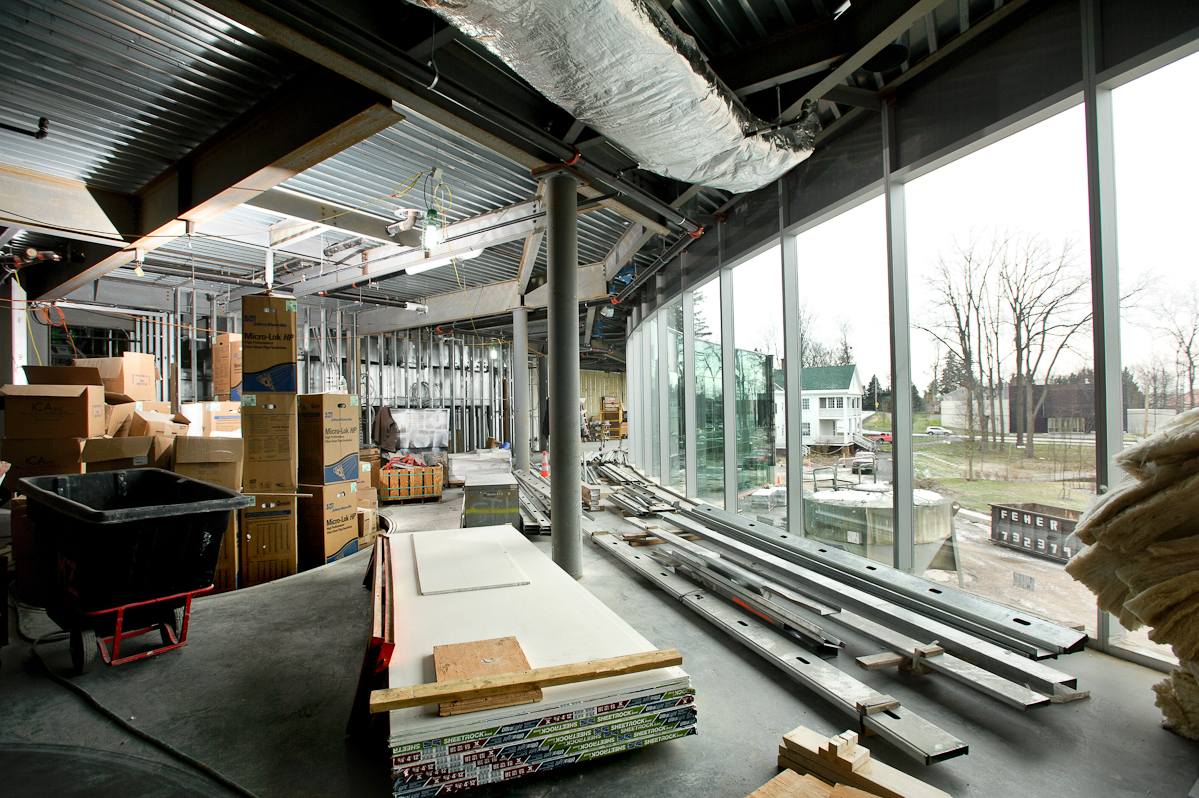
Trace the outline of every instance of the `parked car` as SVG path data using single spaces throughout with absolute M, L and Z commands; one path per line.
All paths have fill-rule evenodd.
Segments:
M 951 430 L 942 426 L 934 425 L 926 428 L 925 432 L 928 435 L 943 435 L 947 436 L 953 434 Z
M 853 458 L 851 464 L 851 473 L 858 474 L 875 473 L 877 462 L 875 457 L 871 454 L 860 454 Z
M 882 433 L 876 433 L 865 435 L 870 440 L 878 442 L 883 442 L 892 443 L 892 434 L 889 432 L 884 432 Z

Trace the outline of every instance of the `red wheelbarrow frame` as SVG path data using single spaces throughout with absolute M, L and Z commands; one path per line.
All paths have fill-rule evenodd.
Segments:
M 80 612 L 84 616 L 95 617 L 116 613 L 116 622 L 113 635 L 102 637 L 97 634 L 96 639 L 102 658 L 107 665 L 121 664 L 146 658 L 186 646 L 192 598 L 196 595 L 210 591 L 215 587 L 210 585 L 201 589 L 90 612 Z M 183 618 L 181 628 L 177 631 L 169 624 L 158 623 L 129 632 L 123 631 L 124 615 L 127 610 L 137 607 L 169 602 L 181 598 L 185 598 Z M 171 643 L 126 657 L 120 657 L 120 642 L 157 630 L 164 626 Z M 106 644 L 111 645 L 111 653 Z

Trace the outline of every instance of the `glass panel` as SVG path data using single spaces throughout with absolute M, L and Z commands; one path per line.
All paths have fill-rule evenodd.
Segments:
M 1137 125 L 1137 111 L 1190 86 L 1199 78 L 1199 56 L 1191 55 L 1113 91 L 1120 283 L 1124 300 L 1120 330 L 1126 406 L 1124 445 L 1131 445 L 1154 433 L 1177 414 L 1197 405 L 1196 384 L 1199 380 L 1199 289 L 1193 269 L 1193 227 L 1199 204 L 1193 190 L 1194 180 L 1199 179 L 1199 167 L 1194 158 L 1178 156 L 1193 149 L 1194 130 L 1199 121 L 1199 110 L 1187 106 L 1149 129 Z M 1140 626 L 1131 632 L 1113 618 L 1109 643 L 1175 662 L 1172 650 L 1149 639 L 1149 627 Z M 1130 625 L 1137 625 L 1131 617 L 1125 616 Z
M 906 188 L 912 336 L 911 369 L 925 411 L 915 414 L 914 442 L 917 566 L 927 577 L 1064 622 L 1095 629 L 1096 612 L 1093 593 L 1064 572 L 1065 562 L 1081 547 L 1070 531 L 1095 492 L 1094 401 L 1084 117 L 1079 105 L 914 181 Z M 931 561 L 921 554 L 920 543 L 944 527 L 942 504 L 952 501 L 951 557 Z M 890 398 L 884 390 L 880 403 L 886 408 Z
M 664 356 L 664 366 L 667 370 L 668 385 L 669 439 L 670 443 L 667 458 L 668 475 L 664 481 L 681 491 L 685 489 L 686 472 L 685 429 L 685 406 L 681 400 L 684 383 L 684 365 L 682 327 L 684 322 L 682 300 L 680 298 L 665 308 L 662 321 L 667 325 L 667 347 Z
M 882 196 L 848 211 L 798 237 L 798 283 L 801 300 L 796 311 L 801 332 L 802 440 L 807 449 L 804 466 L 804 535 L 889 565 L 893 563 L 892 518 L 891 414 L 876 407 L 881 384 L 889 383 L 890 353 L 885 208 Z M 942 525 L 924 548 L 941 548 L 949 537 L 948 505 L 945 501 Z M 852 292 L 852 301 L 845 301 L 847 273 L 857 286 L 870 287 Z M 838 269 L 827 269 L 828 263 L 838 263 Z
M 785 505 L 785 488 L 777 483 L 777 457 L 775 427 L 775 401 L 783 402 L 782 382 L 775 387 L 775 367 L 782 352 L 781 253 L 777 246 L 733 269 L 735 368 L 735 395 L 738 513 L 747 518 L 765 517 Z
M 649 383 L 647 392 L 650 398 L 649 407 L 649 422 L 647 428 L 650 438 L 648 450 L 650 457 L 650 470 L 646 473 L 653 478 L 661 479 L 661 458 L 659 401 L 660 397 L 658 371 L 659 367 L 658 326 L 659 313 L 648 320 L 645 330 L 648 337 L 649 367 L 645 375 Z
M 721 341 L 720 284 L 718 278 L 710 281 L 694 292 L 693 324 L 695 344 L 697 462 L 697 498 L 715 505 L 723 506 L 724 485 L 723 438 L 723 390 L 721 360 Z

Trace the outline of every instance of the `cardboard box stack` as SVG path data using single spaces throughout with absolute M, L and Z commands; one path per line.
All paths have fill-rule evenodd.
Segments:
M 254 505 L 241 511 L 238 572 L 241 587 L 256 585 L 296 573 L 298 567 L 297 512 L 298 471 L 296 299 L 261 294 L 242 297 L 241 372 L 241 434 L 244 445 L 243 493 L 256 499 Z M 234 373 L 231 361 L 230 382 Z M 231 337 L 227 345 L 235 345 Z
M 180 412 L 190 421 L 189 435 L 200 437 L 241 437 L 241 399 L 235 402 L 225 401 L 186 403 L 181 405 Z
M 299 454 L 300 494 L 312 494 L 312 498 L 300 499 L 299 507 L 300 570 L 306 570 L 344 557 L 358 550 L 358 492 L 360 475 L 358 451 L 360 407 L 358 396 L 338 393 L 302 395 L 298 398 Z
M 220 438 L 188 436 L 176 439 L 174 457 L 174 472 L 234 490 L 241 491 L 244 453 L 243 441 L 239 438 Z M 214 577 L 214 593 L 225 592 L 235 589 L 239 584 L 239 513 L 233 513 L 225 535 Z
M 242 391 L 242 335 L 235 333 L 223 333 L 216 336 L 213 349 L 214 392 L 219 402 L 240 402 Z

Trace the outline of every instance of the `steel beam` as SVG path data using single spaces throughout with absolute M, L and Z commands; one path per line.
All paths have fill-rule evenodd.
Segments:
M 337 153 L 403 119 L 388 100 L 333 73 L 323 70 L 318 74 L 306 73 L 296 76 L 144 186 L 136 195 L 140 210 L 136 239 L 127 241 L 123 249 L 94 264 L 60 264 L 56 268 L 38 270 L 29 292 L 38 297 L 58 298 L 161 245 Z M 317 101 L 321 112 L 313 112 Z
M 798 236 L 784 235 L 781 240 L 784 350 L 785 366 L 784 372 L 787 463 L 786 467 L 787 487 L 787 528 L 789 533 L 799 536 L 805 535 L 803 503 L 802 382 L 801 339 L 806 332 L 800 328 L 798 311 L 800 293 Z
M 731 269 L 724 268 L 719 272 L 720 286 L 721 320 L 723 441 L 722 450 L 724 467 L 723 472 L 724 493 L 723 498 L 723 507 L 733 512 L 738 511 L 737 450 L 735 363 L 736 364 L 733 273 Z
M 684 410 L 684 422 L 686 474 L 684 488 L 685 496 L 696 497 L 698 490 L 698 466 L 696 388 L 695 358 L 694 289 L 689 288 L 683 292 L 682 300 L 683 310 L 683 342 L 684 378 L 680 403 Z
M 836 67 L 780 114 L 783 121 L 791 121 L 800 117 L 805 102 L 817 102 L 831 89 L 844 81 L 884 47 L 893 42 L 941 4 L 943 0 L 877 0 L 873 3 L 852 5 L 834 25 L 835 29 L 845 30 L 843 42 L 853 42 L 853 50 Z
M 550 406 L 551 478 L 553 482 L 551 515 L 553 561 L 576 579 L 582 575 L 581 542 L 581 487 L 579 475 L 581 449 L 579 423 L 578 270 L 577 212 L 575 198 L 579 178 L 563 167 L 546 177 L 548 280 L 549 300 L 548 343 L 550 366 Z
M 528 310 L 522 307 L 513 309 L 513 429 L 512 438 L 514 469 L 520 471 L 529 471 L 530 433 L 528 355 Z

